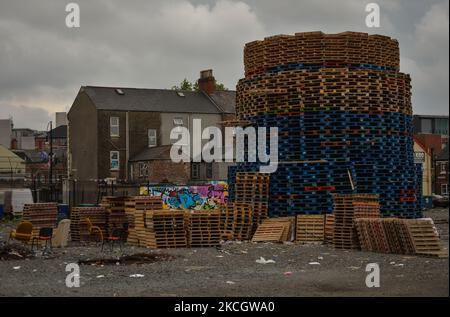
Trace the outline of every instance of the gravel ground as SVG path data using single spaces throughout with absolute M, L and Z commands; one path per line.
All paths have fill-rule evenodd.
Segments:
M 237 243 L 225 243 L 221 248 L 155 250 L 127 247 L 122 251 L 100 253 L 100 247 L 93 244 L 87 245 L 73 245 L 64 249 L 55 249 L 52 255 L 47 257 L 38 256 L 29 260 L 0 261 L 0 296 L 264 296 L 449 296 L 448 259 L 372 253 L 357 251 L 335 250 L 331 247 L 322 245 L 267 244 Z M 141 252 L 173 255 L 174 259 L 164 260 L 150 264 L 114 265 L 80 265 L 80 276 L 81 284 L 79 288 L 69 288 L 64 284 L 67 274 L 65 270 L 66 264 L 94 258 L 108 258 Z M 424 214 L 435 220 L 445 246 L 448 250 L 448 209 L 435 209 Z M 367 288 L 365 284 L 366 273 L 365 268 L 368 263 L 379 263 L 381 282 L 380 288 Z M 7 232 L 14 224 L 0 224 L 0 241 L 6 241 Z M 276 263 L 262 264 L 254 262 L 261 257 L 273 260 Z M 142 274 L 144 277 L 129 277 L 134 274 Z M 314 261 L 321 264 L 309 264 Z

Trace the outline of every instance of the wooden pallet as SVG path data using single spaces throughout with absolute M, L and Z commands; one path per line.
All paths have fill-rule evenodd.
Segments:
M 57 224 L 57 216 L 58 212 L 57 207 L 57 203 L 37 203 L 35 204 L 25 204 L 23 210 L 22 216 L 22 220 L 31 222 L 33 226 L 32 233 L 32 237 L 37 237 L 41 228 L 56 228 Z
M 296 242 L 301 243 L 320 242 L 324 242 L 325 236 L 325 215 L 297 215 L 296 232 Z
M 334 243 L 333 242 L 334 230 L 334 222 L 335 222 L 333 214 L 329 214 L 325 215 L 326 219 L 325 222 L 324 235 L 324 239 L 325 243 L 330 244 Z
M 294 228 L 295 222 L 295 217 L 277 217 L 273 218 L 269 218 L 265 220 L 264 220 L 263 224 L 281 224 L 285 227 L 282 237 L 282 241 L 292 241 L 293 237 Z
M 421 255 L 433 256 L 442 257 L 448 257 L 448 252 L 444 252 L 444 250 L 437 231 L 432 220 L 433 219 L 417 219 L 413 220 L 406 220 L 407 226 L 412 239 L 413 244 L 416 254 Z
M 282 242 L 285 231 L 287 230 L 286 227 L 289 223 L 263 223 L 259 225 L 255 233 L 252 238 L 251 242 Z
M 220 227 L 220 216 L 221 216 L 219 211 L 194 211 L 192 212 L 186 212 L 185 217 L 187 224 L 188 246 L 193 247 L 214 247 L 220 245 L 221 234 Z

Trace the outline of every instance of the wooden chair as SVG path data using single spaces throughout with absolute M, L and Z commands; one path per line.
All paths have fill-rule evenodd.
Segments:
M 28 243 L 31 240 L 33 227 L 32 223 L 28 221 L 22 221 L 18 226 L 16 230 L 11 231 L 8 240 L 8 242 L 12 239 L 20 241 L 24 243 Z
M 90 236 L 97 234 L 99 237 L 100 235 L 100 242 L 103 242 L 103 233 L 100 227 L 98 226 L 94 226 L 92 222 L 88 216 L 85 220 L 87 224 L 87 226 L 88 232 Z

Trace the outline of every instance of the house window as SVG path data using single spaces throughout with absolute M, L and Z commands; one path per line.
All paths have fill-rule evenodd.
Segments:
M 119 151 L 110 151 L 110 170 L 118 171 L 120 166 L 119 163 L 120 163 L 119 158 Z
M 206 166 L 206 178 L 208 179 L 212 179 L 213 177 L 213 164 L 211 163 L 207 163 Z
M 139 177 L 148 177 L 148 164 L 146 163 L 139 163 Z
M 441 195 L 447 195 L 449 194 L 448 189 L 448 184 L 441 184 Z
M 192 179 L 200 179 L 200 163 L 192 163 L 191 168 L 191 175 Z
M 157 130 L 155 129 L 148 129 L 148 147 L 156 147 L 157 145 Z
M 119 117 L 110 117 L 110 136 L 113 137 L 119 137 Z
M 438 163 L 440 166 L 440 173 L 442 174 L 446 174 L 446 162 L 438 162 Z

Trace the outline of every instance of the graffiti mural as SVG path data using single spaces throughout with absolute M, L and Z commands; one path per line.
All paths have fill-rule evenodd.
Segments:
M 205 210 L 209 210 L 214 209 L 222 205 L 226 204 L 228 197 L 228 185 L 224 182 L 215 182 L 210 184 L 191 186 L 166 186 L 164 185 L 158 186 L 140 187 L 140 194 L 161 197 L 163 200 L 163 208 L 168 209 L 182 209 Z

